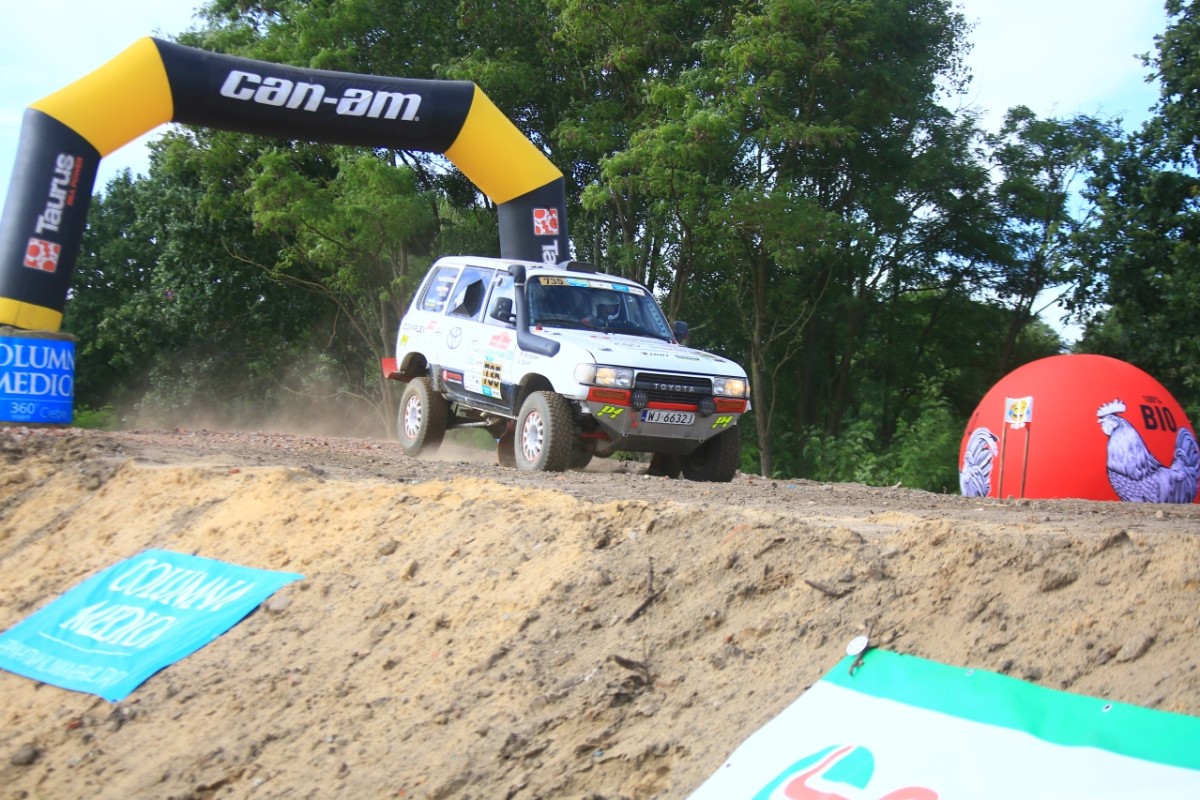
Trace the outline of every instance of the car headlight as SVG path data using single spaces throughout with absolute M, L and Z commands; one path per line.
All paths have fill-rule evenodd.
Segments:
M 749 393 L 748 383 L 745 379 L 739 378 L 728 378 L 716 377 L 713 382 L 713 390 L 715 395 L 721 396 L 741 398 L 748 397 Z
M 633 370 L 628 368 L 620 368 L 590 364 L 579 364 L 575 371 L 576 380 L 582 384 L 604 387 L 628 389 L 632 388 L 634 379 Z

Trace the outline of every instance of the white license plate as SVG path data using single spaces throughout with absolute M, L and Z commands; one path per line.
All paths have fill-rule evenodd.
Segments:
M 646 409 L 641 412 L 641 422 L 689 425 L 695 421 L 695 413 L 668 410 Z

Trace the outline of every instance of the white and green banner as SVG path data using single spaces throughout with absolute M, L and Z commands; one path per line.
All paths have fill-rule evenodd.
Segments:
M 846 658 L 778 716 L 745 741 L 689 799 L 694 800 L 992 800 L 1200 799 L 1200 719 L 1048 689 L 995 673 L 952 666 L 873 649 L 851 675 L 852 656 Z

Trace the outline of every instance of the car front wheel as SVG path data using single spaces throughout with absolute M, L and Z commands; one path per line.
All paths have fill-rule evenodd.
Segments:
M 517 467 L 522 470 L 531 471 L 562 472 L 570 465 L 574 443 L 574 425 L 570 406 L 562 396 L 548 391 L 531 393 L 522 405 L 516 424 L 515 454 Z
M 415 456 L 435 452 L 443 441 L 449 418 L 449 403 L 433 389 L 432 380 L 426 376 L 409 380 L 401 397 L 397 429 L 399 441 L 406 455 Z

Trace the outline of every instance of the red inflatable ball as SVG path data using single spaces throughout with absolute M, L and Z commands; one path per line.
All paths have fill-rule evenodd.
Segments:
M 985 395 L 968 423 L 961 444 L 959 462 L 961 492 L 965 495 L 998 498 L 1069 498 L 1139 502 L 1195 503 L 1200 489 L 1200 452 L 1194 432 L 1179 404 L 1159 382 L 1130 363 L 1099 355 L 1060 355 L 1029 363 L 1008 374 Z

